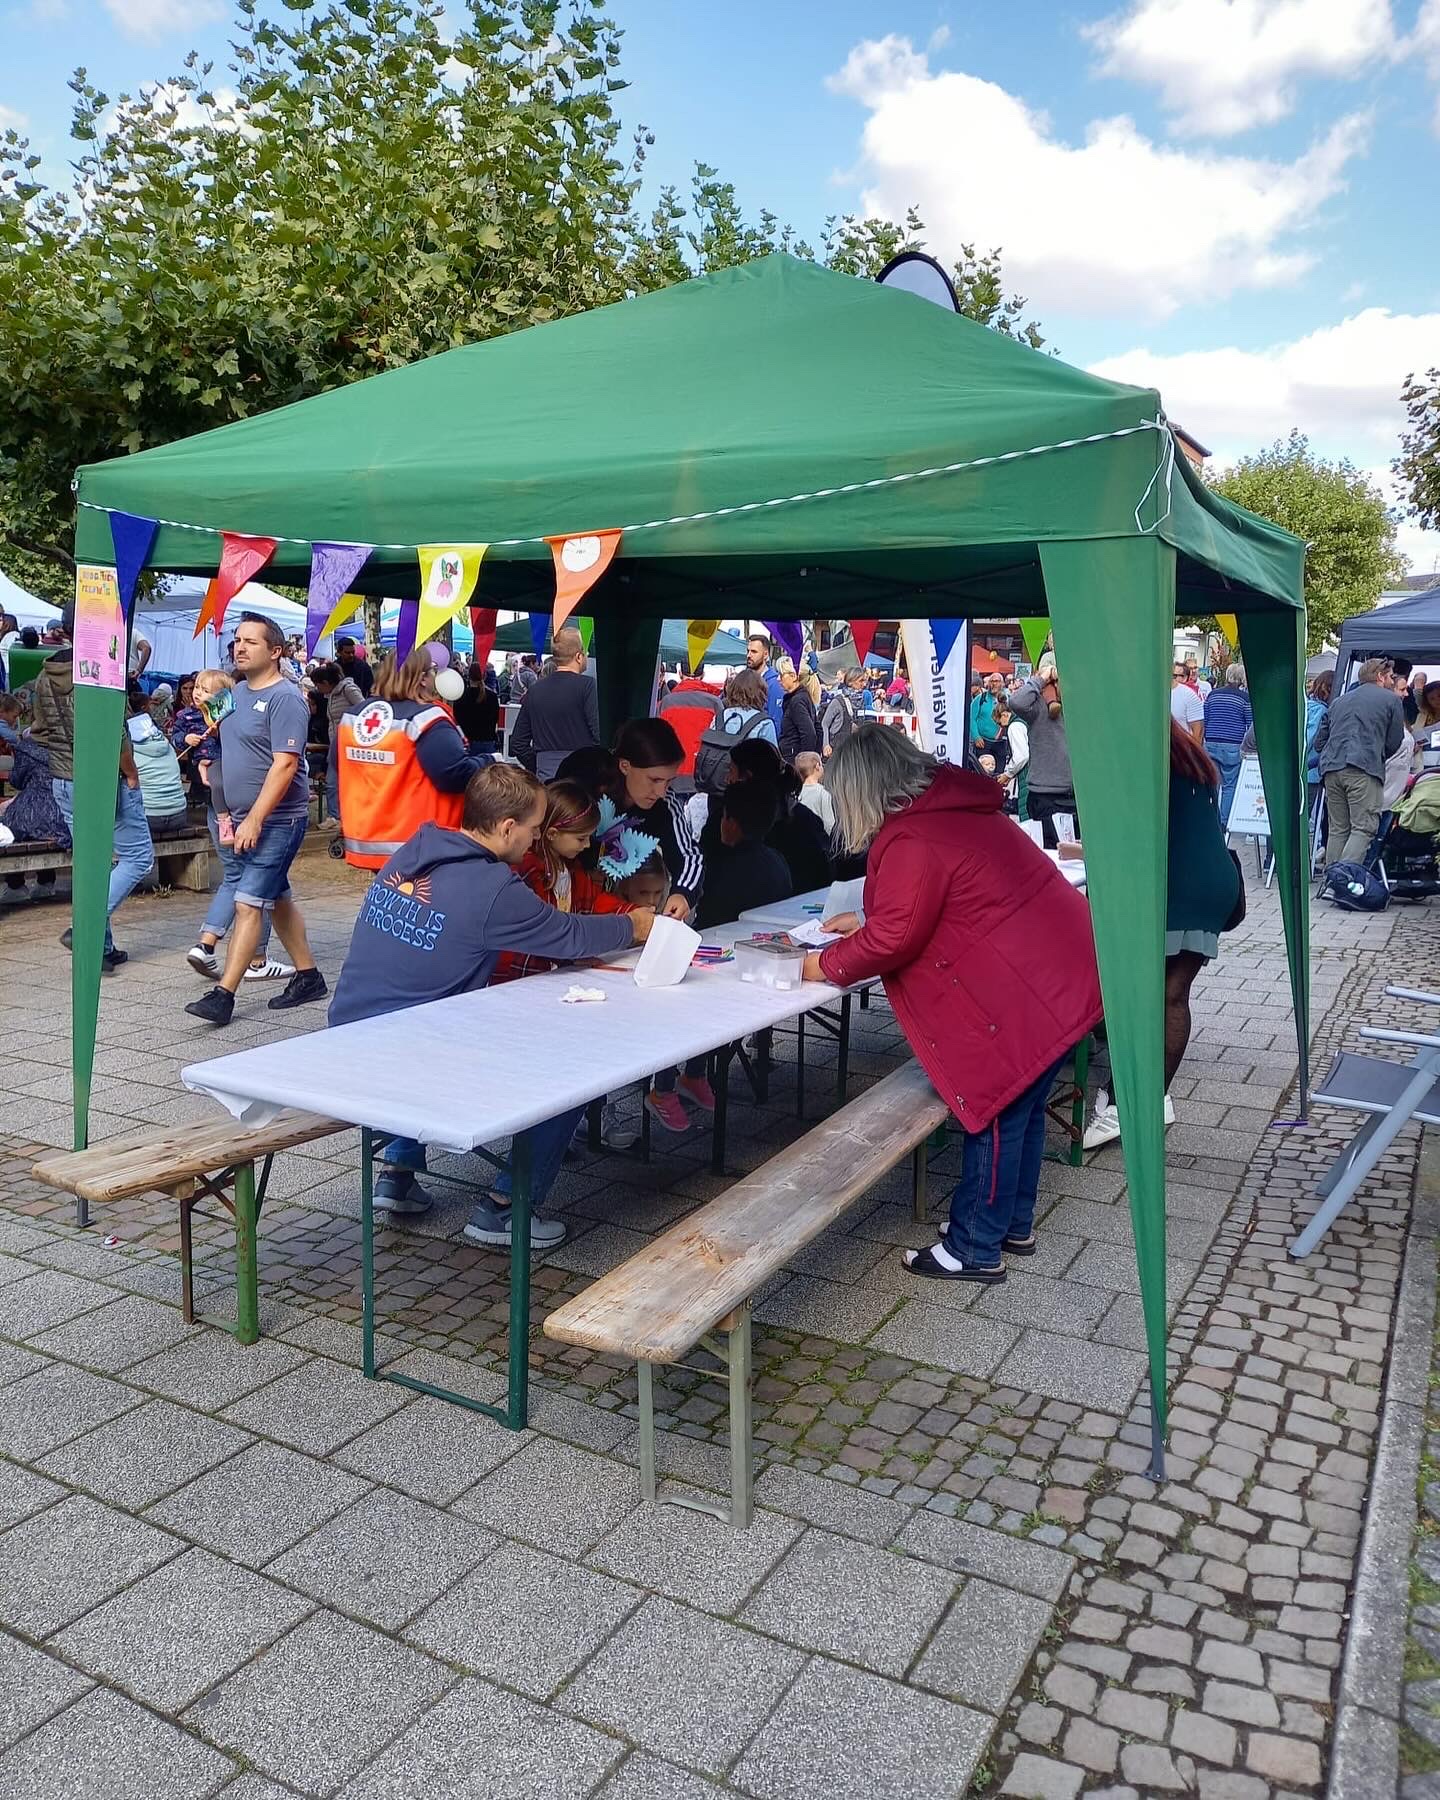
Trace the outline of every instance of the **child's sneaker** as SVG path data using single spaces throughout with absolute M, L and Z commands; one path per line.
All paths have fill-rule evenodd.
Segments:
M 640 1128 L 637 1122 L 623 1116 L 615 1104 L 607 1103 L 603 1110 L 602 1123 L 602 1141 L 608 1148 L 619 1151 L 629 1150 L 639 1141 Z
M 678 1090 L 689 1099 L 696 1107 L 708 1114 L 713 1114 L 716 1109 L 716 1099 L 711 1085 L 704 1076 L 691 1077 L 683 1075 L 679 1078 Z
M 677 1093 L 673 1091 L 668 1092 L 652 1089 L 646 1096 L 644 1104 L 652 1116 L 665 1130 L 678 1135 L 688 1131 L 690 1122 Z
M 432 1197 L 416 1183 L 414 1175 L 410 1170 L 397 1169 L 382 1172 L 376 1180 L 374 1191 L 374 1206 L 376 1211 L 386 1212 L 392 1217 L 413 1217 L 422 1215 L 429 1211 L 433 1203 Z
M 190 966 L 198 973 L 217 983 L 224 972 L 215 948 L 198 943 L 187 952 L 186 959 Z
M 511 1246 L 511 1208 L 497 1205 L 491 1196 L 476 1203 L 463 1229 L 463 1236 L 469 1241 L 489 1247 L 509 1250 Z M 565 1241 L 568 1227 L 562 1222 L 531 1213 L 531 1238 L 532 1252 L 553 1249 Z

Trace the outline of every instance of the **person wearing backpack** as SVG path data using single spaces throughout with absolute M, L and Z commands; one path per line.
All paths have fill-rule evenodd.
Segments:
M 863 680 L 863 673 L 856 669 L 840 675 L 820 716 L 821 754 L 828 759 L 837 747 L 849 738 L 856 728 L 856 712 L 848 684 L 858 678 Z
M 767 709 L 765 679 L 757 672 L 744 668 L 735 672 L 727 683 L 719 724 L 703 732 L 695 763 L 695 783 L 697 791 L 711 797 L 721 796 L 729 782 L 731 754 L 738 744 L 751 740 L 765 741 L 779 749 L 776 729 Z

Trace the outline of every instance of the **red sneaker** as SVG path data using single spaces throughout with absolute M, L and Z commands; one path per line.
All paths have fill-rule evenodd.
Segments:
M 690 1077 L 682 1075 L 679 1079 L 678 1086 L 679 1092 L 689 1098 L 696 1107 L 708 1114 L 713 1114 L 716 1109 L 716 1099 L 711 1085 L 704 1076 Z
M 666 1130 L 675 1134 L 682 1134 L 689 1130 L 690 1121 L 676 1092 L 663 1092 L 652 1089 L 646 1096 L 645 1105 L 652 1116 Z

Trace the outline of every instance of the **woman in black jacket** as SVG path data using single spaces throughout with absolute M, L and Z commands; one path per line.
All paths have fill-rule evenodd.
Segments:
M 783 658 L 776 664 L 783 690 L 782 717 L 778 741 L 780 756 L 786 764 L 793 765 L 795 757 L 803 752 L 820 752 L 820 730 L 814 702 L 802 684 L 791 659 Z

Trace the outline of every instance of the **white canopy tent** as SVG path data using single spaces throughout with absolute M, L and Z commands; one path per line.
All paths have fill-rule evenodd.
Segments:
M 41 632 L 56 620 L 60 610 L 58 604 L 32 595 L 0 571 L 0 612 L 8 612 L 15 616 L 20 627 L 33 626 Z
M 209 627 L 197 638 L 195 628 L 207 583 L 198 577 L 173 577 L 167 583 L 165 593 L 139 603 L 135 624 L 152 646 L 147 674 L 162 674 L 172 678 L 207 667 L 224 667 L 222 651 L 233 638 L 235 628 L 244 612 L 256 612 L 272 619 L 287 636 L 305 631 L 306 609 L 286 600 L 260 584 L 250 583 L 231 600 L 227 609 L 225 626 L 219 636 Z

